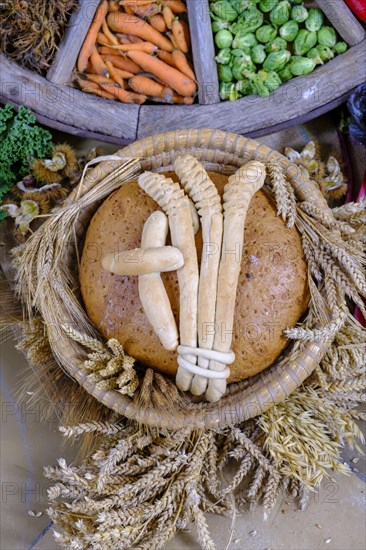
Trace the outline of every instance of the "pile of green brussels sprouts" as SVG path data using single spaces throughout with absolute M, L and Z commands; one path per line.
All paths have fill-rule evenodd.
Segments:
M 220 84 L 220 99 L 234 101 L 243 96 L 253 94 L 266 97 L 283 83 L 294 77 L 311 73 L 318 64 L 323 64 L 338 54 L 345 52 L 348 48 L 346 42 L 338 41 L 335 29 L 325 23 L 322 11 L 317 8 L 307 9 L 301 0 L 210 0 L 210 12 L 215 43 L 218 49 L 216 59 Z

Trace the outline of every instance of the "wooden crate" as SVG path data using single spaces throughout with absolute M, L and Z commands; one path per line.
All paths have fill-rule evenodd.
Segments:
M 80 0 L 78 9 L 71 17 L 69 26 L 46 78 L 42 77 L 11 62 L 2 54 L 0 58 L 0 100 L 18 105 L 23 104 L 29 107 L 37 114 L 39 121 L 51 127 L 78 135 L 121 144 L 156 133 L 170 130 L 203 127 L 217 128 L 255 137 L 295 124 L 301 123 L 326 112 L 345 101 L 354 88 L 366 80 L 366 65 L 365 61 L 366 45 L 365 31 L 342 0 L 320 0 L 316 2 L 342 37 L 350 46 L 348 51 L 315 70 L 311 75 L 296 78 L 284 84 L 267 98 L 248 96 L 235 102 L 220 101 L 218 90 L 218 80 L 208 0 L 187 0 L 188 15 L 192 39 L 193 59 L 199 88 L 198 103 L 192 106 L 174 105 L 127 105 L 103 99 L 84 93 L 70 85 L 72 75 L 79 51 L 100 0 Z

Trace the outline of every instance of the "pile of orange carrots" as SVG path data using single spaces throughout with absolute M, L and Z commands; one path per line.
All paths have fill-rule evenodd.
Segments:
M 184 0 L 102 0 L 98 8 L 80 51 L 77 62 L 77 82 L 82 90 L 104 98 L 118 100 L 122 102 L 142 104 L 147 100 L 156 102 L 188 105 L 193 103 L 197 90 L 195 74 L 187 56 L 190 52 L 190 36 L 188 26 L 184 18 L 187 9 Z

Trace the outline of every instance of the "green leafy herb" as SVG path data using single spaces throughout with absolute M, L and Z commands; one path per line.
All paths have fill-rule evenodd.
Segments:
M 52 141 L 52 135 L 48 131 L 41 128 L 36 124 L 36 118 L 31 111 L 23 106 L 19 107 L 18 113 L 15 112 L 11 106 L 7 104 L 0 111 L 0 202 L 4 195 L 8 192 L 14 183 L 29 173 L 31 162 L 36 158 L 40 159 L 44 158 L 50 154 L 53 146 Z

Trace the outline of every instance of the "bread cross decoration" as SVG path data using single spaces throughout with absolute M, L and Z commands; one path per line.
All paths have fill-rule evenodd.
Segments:
M 107 255 L 102 262 L 104 269 L 119 275 L 138 275 L 139 293 L 144 312 L 165 349 L 178 351 L 178 368 L 175 380 L 178 388 L 198 396 L 205 394 L 205 398 L 211 402 L 218 401 L 225 393 L 230 370 L 228 366 L 234 362 L 235 356 L 231 349 L 236 297 L 244 243 L 244 231 L 246 216 L 252 197 L 264 185 L 266 174 L 265 165 L 257 161 L 250 161 L 230 177 L 224 191 L 223 207 L 217 190 L 201 163 L 191 155 L 185 155 L 175 159 L 174 168 L 181 183 L 177 183 L 161 174 L 146 172 L 140 175 L 138 181 L 140 187 L 159 204 L 163 211 L 153 212 L 144 225 L 140 249 Z M 179 334 L 160 273 L 177 270 L 180 294 L 179 307 Z M 199 226 L 199 217 L 202 225 L 203 251 L 199 270 L 194 236 Z M 169 226 L 172 246 L 165 246 Z

